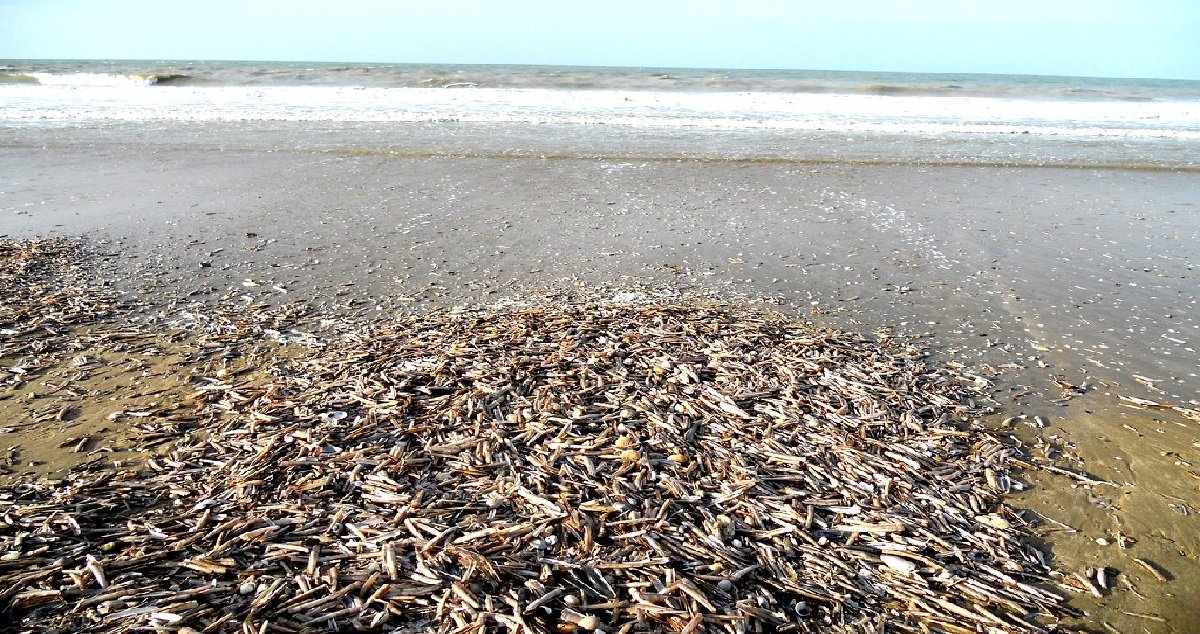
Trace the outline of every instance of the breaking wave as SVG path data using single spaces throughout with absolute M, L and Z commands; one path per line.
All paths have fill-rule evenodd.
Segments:
M 107 87 L 177 85 L 190 82 L 193 78 L 189 75 L 173 73 L 128 73 L 124 74 L 108 73 L 71 73 L 28 72 L 24 73 L 0 73 L 0 83 L 35 84 L 49 86 L 84 87 Z

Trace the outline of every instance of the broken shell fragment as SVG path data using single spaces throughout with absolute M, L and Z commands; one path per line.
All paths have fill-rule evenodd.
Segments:
M 893 555 L 883 554 L 879 558 L 887 567 L 902 574 L 908 574 L 914 572 L 917 568 L 916 564 L 907 559 Z
M 343 411 L 330 411 L 332 412 L 322 413 L 317 416 L 322 422 L 327 423 L 337 422 L 347 417 L 347 413 Z
M 1000 515 L 993 514 L 976 516 L 975 519 L 979 522 L 998 529 L 1005 530 L 1011 528 L 1011 523 Z

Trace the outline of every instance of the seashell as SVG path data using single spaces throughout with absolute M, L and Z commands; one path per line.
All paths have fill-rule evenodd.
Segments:
M 207 498 L 201 500 L 192 506 L 192 511 L 202 511 L 208 508 L 218 505 L 219 501 L 211 498 Z
M 334 411 L 330 412 L 325 412 L 317 414 L 316 418 L 323 423 L 328 424 L 342 420 L 346 417 L 346 413 L 342 411 Z
M 889 568 L 902 574 L 909 574 L 913 572 L 917 569 L 917 565 L 911 561 L 907 559 L 893 555 L 887 554 L 882 554 L 879 559 Z
M 995 528 L 1003 530 L 1011 528 L 1011 523 L 1007 520 L 995 514 L 989 514 L 985 515 L 979 515 L 974 518 L 979 522 Z
M 261 340 L 293 338 L 296 314 L 256 303 L 215 310 L 212 325 L 169 336 L 106 324 L 78 340 L 72 310 L 91 311 L 87 292 L 54 293 L 79 281 L 61 268 L 12 284 L 28 249 L 0 237 L 0 309 L 8 361 L 0 369 L 19 415 L 5 427 L 71 422 L 52 392 L 37 394 L 39 407 L 27 407 L 22 385 L 35 370 L 54 380 L 94 371 L 120 350 L 121 372 L 141 371 L 164 396 L 91 399 L 117 408 L 137 439 L 162 452 L 120 467 L 100 459 L 63 472 L 62 479 L 0 488 L 0 588 L 14 588 L 7 599 L 30 631 L 204 630 L 277 624 L 292 630 L 523 629 L 522 620 L 547 631 L 768 631 L 870 623 L 959 624 L 961 630 L 1021 623 L 1032 612 L 1053 620 L 1068 613 L 1062 599 L 1027 580 L 1055 578 L 1044 556 L 1020 539 L 1023 525 L 997 506 L 997 494 L 1021 486 L 1008 475 L 1021 444 L 965 421 L 990 415 L 979 391 L 988 387 L 958 366 L 930 367 L 936 360 L 914 345 L 814 328 L 731 305 L 712 306 L 680 296 L 662 304 L 648 296 L 623 306 L 550 299 L 548 304 L 424 311 L 355 331 L 331 318 L 328 340 L 290 348 L 282 358 Z M 1092 569 L 1083 583 L 1117 586 L 1115 569 Z M 170 371 L 142 365 L 177 362 L 168 347 L 181 341 L 188 352 Z M 1170 580 L 1153 562 L 1134 560 L 1150 576 Z M 173 388 L 166 374 L 193 377 L 186 388 Z M 37 301 L 9 306 L 29 286 Z M 70 356 L 83 354 L 90 363 L 70 368 Z M 7 451 L 10 467 L 28 461 Z

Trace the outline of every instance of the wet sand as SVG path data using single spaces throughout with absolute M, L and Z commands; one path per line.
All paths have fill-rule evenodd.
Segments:
M 992 363 L 1051 352 L 1065 356 L 1052 372 L 1071 380 L 1086 372 L 1119 383 L 1128 395 L 1196 404 L 1200 397 L 1197 357 L 1200 218 L 1200 178 L 1190 173 L 1109 170 L 922 166 L 854 166 L 728 162 L 353 156 L 325 153 L 234 152 L 170 148 L 149 152 L 120 147 L 50 147 L 42 149 L 4 148 L 1 212 L 7 236 L 86 235 L 103 242 L 119 286 L 131 292 L 154 288 L 164 296 L 219 295 L 229 292 L 311 298 L 334 310 L 376 312 L 490 299 L 541 286 L 633 282 L 773 297 L 866 328 L 895 324 L 910 332 L 929 331 L 949 352 Z M 1136 374 L 1152 380 L 1152 390 L 1130 379 Z
M 1014 501 L 1076 529 L 1044 534 L 1054 556 L 1068 571 L 1109 565 L 1137 589 L 1120 587 L 1102 599 L 1075 597 L 1073 603 L 1092 615 L 1081 624 L 1103 632 L 1102 621 L 1124 632 L 1200 630 L 1191 607 L 1200 583 L 1200 455 L 1193 422 L 1175 411 L 1125 408 L 1119 395 L 1196 408 L 1200 393 L 1197 371 L 1200 178 L 1190 173 L 1061 168 L 489 158 L 252 151 L 98 145 L 0 148 L 0 233 L 11 237 L 86 236 L 105 257 L 105 275 L 130 298 L 145 302 L 145 319 L 232 293 L 275 302 L 309 299 L 326 315 L 370 319 L 437 306 L 520 298 L 531 289 L 589 287 L 681 289 L 733 298 L 762 298 L 829 324 L 863 332 L 886 328 L 921 338 L 939 354 L 973 368 L 992 368 L 1003 415 L 1028 414 L 1013 430 L 1022 440 L 1118 486 L 1082 486 L 1068 478 L 1036 473 L 1031 490 Z M 1130 558 L 1153 560 L 1172 580 L 1162 584 Z M 1118 530 L 1138 540 L 1123 551 L 1116 546 Z M 1065 402 L 1063 383 L 1084 388 Z M 1045 416 L 1045 429 L 1023 424 Z

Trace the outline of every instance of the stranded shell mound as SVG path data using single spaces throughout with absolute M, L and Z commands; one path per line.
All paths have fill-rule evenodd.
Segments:
M 1048 574 L 1039 552 L 1023 542 L 1023 520 L 1003 505 L 996 478 L 1006 481 L 1009 446 L 972 425 L 974 382 L 949 370 L 927 367 L 918 349 L 798 324 L 741 308 L 708 303 L 623 305 L 579 302 L 553 307 L 428 314 L 377 327 L 359 337 L 281 358 L 265 380 L 243 383 L 212 379 L 196 386 L 205 425 L 182 429 L 169 419 L 151 423 L 179 437 L 172 449 L 139 471 L 76 470 L 63 481 L 28 483 L 0 490 L 0 605 L 16 630 L 275 632 L 330 630 L 477 632 L 809 631 L 814 632 L 1039 631 L 1065 612 L 1062 599 L 1039 584 Z

